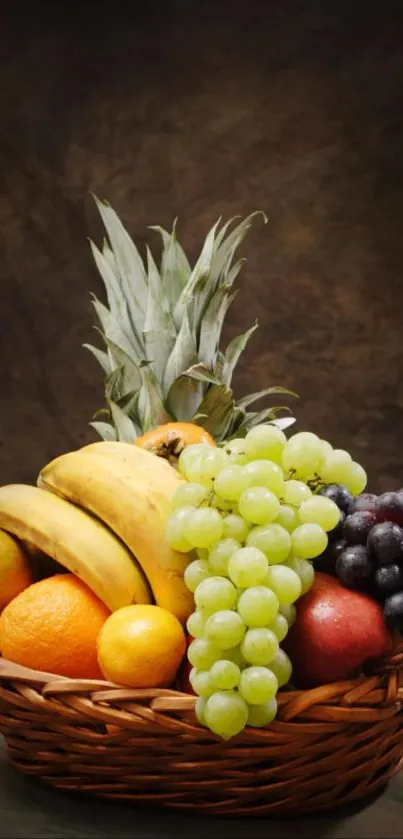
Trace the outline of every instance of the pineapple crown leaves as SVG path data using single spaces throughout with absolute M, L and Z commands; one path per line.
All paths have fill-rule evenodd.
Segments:
M 279 408 L 269 408 L 256 414 L 245 409 L 261 398 L 281 393 L 295 395 L 285 388 L 268 388 L 236 402 L 231 387 L 232 378 L 237 364 L 250 338 L 257 328 L 257 323 L 231 341 L 223 353 L 220 349 L 221 334 L 227 312 L 236 295 L 233 285 L 243 263 L 236 255 L 255 218 L 260 215 L 267 222 L 265 213 L 258 211 L 239 221 L 239 216 L 221 225 L 220 218 L 211 229 L 193 268 L 177 238 L 175 221 L 170 233 L 158 225 L 150 228 L 159 234 L 162 244 L 162 256 L 158 267 L 149 246 L 143 259 L 112 207 L 94 196 L 107 236 L 100 249 L 90 240 L 92 255 L 105 287 L 106 305 L 93 295 L 92 299 L 105 349 L 85 344 L 101 366 L 105 375 L 106 414 L 96 415 L 91 425 L 105 439 L 131 440 L 148 429 L 170 420 L 190 420 L 203 426 L 219 441 L 236 433 L 245 433 L 256 421 L 256 417 L 278 423 Z

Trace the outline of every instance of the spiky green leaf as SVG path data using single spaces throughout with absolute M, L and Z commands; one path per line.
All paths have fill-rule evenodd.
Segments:
M 246 236 L 252 224 L 253 219 L 260 215 L 267 224 L 267 218 L 263 211 L 256 211 L 248 216 L 239 223 L 226 238 L 224 237 L 215 255 L 211 273 L 213 284 L 217 284 L 220 276 L 222 272 L 230 270 L 231 263 L 237 249 Z
M 176 305 L 185 286 L 191 274 L 191 268 L 185 253 L 176 238 L 176 222 L 175 220 L 171 234 L 167 233 L 161 226 L 154 226 L 151 228 L 160 234 L 163 242 L 163 248 L 160 273 L 164 295 L 168 302 L 171 313 L 174 316 Z M 181 321 L 176 318 L 175 323 L 176 328 L 179 329 Z
M 163 379 L 163 392 L 167 394 L 175 380 L 182 375 L 184 371 L 195 364 L 199 362 L 195 343 L 192 335 L 186 309 L 183 314 L 180 330 L 171 353 L 168 359 Z
M 234 402 L 233 394 L 231 390 L 224 385 L 218 385 L 210 388 L 203 400 L 199 405 L 197 413 L 194 418 L 195 423 L 201 425 L 213 435 L 216 440 L 221 440 L 229 424 Z
M 202 317 L 200 329 L 199 354 L 199 358 L 204 365 L 209 368 L 213 367 L 219 344 L 222 328 L 226 314 L 235 297 L 237 292 L 230 293 L 228 286 L 221 286 L 214 293 Z
M 246 332 L 241 335 L 237 336 L 229 343 L 225 353 L 222 374 L 222 382 L 228 386 L 230 385 L 235 368 L 242 354 L 245 349 L 249 339 L 258 327 L 257 321 L 253 326 L 249 328 Z
M 219 222 L 216 223 L 209 232 L 205 240 L 201 253 L 194 267 L 175 307 L 174 314 L 175 323 L 180 323 L 186 310 L 188 312 L 189 322 L 194 335 L 196 335 L 199 324 L 201 312 L 214 289 L 214 285 L 211 275 L 211 268 L 214 251 L 214 245 L 216 230 Z
M 99 211 L 105 226 L 113 252 L 117 269 L 126 300 L 130 301 L 135 296 L 136 306 L 145 314 L 148 286 L 146 273 L 143 261 L 134 243 L 116 213 L 110 205 L 94 196 Z
M 111 424 L 105 422 L 95 421 L 88 423 L 99 435 L 103 440 L 108 440 L 117 441 L 117 433 L 115 429 Z
M 120 385 L 122 389 L 122 395 L 132 392 L 136 392 L 141 387 L 142 381 L 142 376 L 139 368 L 136 364 L 132 357 L 113 341 L 106 336 L 106 343 L 114 359 L 115 363 L 120 370 Z
M 107 352 L 100 349 L 89 344 L 85 343 L 83 347 L 90 351 L 95 358 L 98 362 L 106 375 L 109 375 L 112 371 L 113 367 L 113 363 L 110 358 Z
M 110 399 L 109 406 L 116 431 L 117 439 L 123 442 L 132 442 L 138 434 L 138 428 L 135 424 L 119 406 Z
M 280 386 L 271 386 L 273 387 L 266 388 L 262 390 L 248 395 L 242 398 L 237 401 L 238 406 L 241 407 L 246 408 L 251 405 L 255 402 L 266 396 L 277 395 L 282 394 L 298 398 L 297 394 L 287 388 Z
M 217 385 L 221 384 L 220 380 L 216 377 L 212 371 L 202 364 L 196 364 L 184 371 L 183 375 L 204 383 Z

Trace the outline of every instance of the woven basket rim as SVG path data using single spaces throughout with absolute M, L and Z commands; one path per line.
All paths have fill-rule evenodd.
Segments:
M 379 712 L 388 710 L 398 712 L 403 701 L 403 684 L 398 676 L 403 667 L 403 638 L 396 633 L 392 653 L 380 662 L 370 673 L 308 689 L 282 688 L 277 695 L 279 709 L 277 718 L 284 722 L 297 721 L 298 718 L 309 716 L 310 709 L 323 709 L 326 717 L 326 708 L 330 711 L 334 704 L 342 705 L 347 710 L 353 710 L 358 703 L 362 711 L 366 698 L 376 711 L 372 700 L 382 691 L 382 697 L 379 703 Z M 114 700 L 136 702 L 149 701 L 152 707 L 164 712 L 184 712 L 187 716 L 194 708 L 196 697 L 175 688 L 131 688 L 106 680 L 74 679 L 25 667 L 10 661 L 0 656 L 0 680 L 39 689 L 46 697 L 72 694 L 93 696 L 96 702 Z M 269 729 L 254 730 L 262 734 Z M 329 721 L 333 718 L 330 712 Z

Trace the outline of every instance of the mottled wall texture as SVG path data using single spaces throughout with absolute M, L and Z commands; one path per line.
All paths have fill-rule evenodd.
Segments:
M 40 466 L 57 453 L 83 444 L 94 436 L 87 423 L 102 400 L 102 381 L 96 364 L 80 344 L 92 338 L 91 290 L 102 293 L 85 237 L 101 235 L 90 191 L 109 199 L 141 245 L 151 223 L 169 224 L 178 215 L 180 235 L 192 256 L 214 219 L 263 208 L 271 223 L 257 226 L 243 249 L 248 259 L 239 282 L 241 290 L 226 327 L 226 340 L 258 318 L 261 329 L 251 343 L 235 384 L 239 392 L 278 382 L 299 391 L 299 428 L 310 428 L 350 451 L 371 470 L 374 489 L 403 485 L 403 278 L 403 64 L 401 3 L 306 2 L 193 2 L 178 0 L 129 6 L 32 2 L 3 2 L 1 36 L 3 57 L 0 132 L 0 235 L 1 239 L 0 330 L 1 364 L 0 458 L 1 482 L 33 480 Z

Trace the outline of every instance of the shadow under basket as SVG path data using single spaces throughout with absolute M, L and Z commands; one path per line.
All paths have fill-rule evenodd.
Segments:
M 400 639 L 392 656 L 372 675 L 304 691 L 280 691 L 278 718 L 266 729 L 247 729 L 230 742 L 223 742 L 197 723 L 194 713 L 194 697 L 166 689 L 132 690 L 101 681 L 73 680 L 29 670 L 0 658 L 0 732 L 4 735 L 10 758 L 17 769 L 58 789 L 196 813 L 223 815 L 270 814 L 292 816 L 319 812 L 369 796 L 398 771 L 403 754 L 403 643 Z

